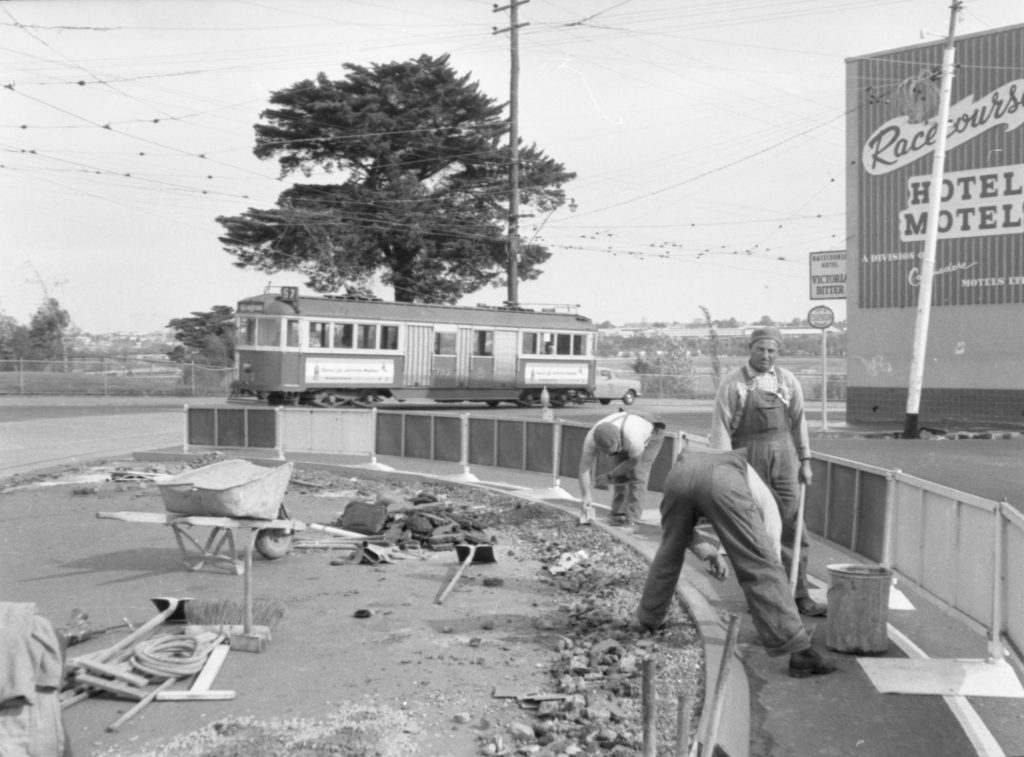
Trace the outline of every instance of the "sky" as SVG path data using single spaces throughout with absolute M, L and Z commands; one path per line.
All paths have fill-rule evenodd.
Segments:
M 845 250 L 845 59 L 920 44 L 940 44 L 949 27 L 950 0 L 529 0 L 519 6 L 519 134 L 578 175 L 566 188 L 575 208 L 522 218 L 519 234 L 553 252 L 539 280 L 519 284 L 518 300 L 525 307 L 573 306 L 596 322 L 683 322 L 702 318 L 702 305 L 717 319 L 790 321 L 823 304 L 845 319 L 845 302 L 809 299 L 809 253 Z M 279 176 L 278 163 L 255 158 L 253 129 L 273 92 L 322 73 L 340 80 L 345 62 L 367 65 L 449 53 L 451 65 L 498 102 L 508 102 L 511 85 L 509 14 L 488 0 L 9 0 L 0 3 L 0 226 L 0 312 L 26 324 L 46 297 L 56 297 L 81 332 L 154 331 L 177 318 L 260 293 L 268 286 L 303 286 L 303 275 L 240 270 L 217 240 L 224 230 L 214 219 L 274 205 L 279 193 L 305 176 Z M 1024 23 L 1024 4 L 1017 0 L 967 0 L 955 26 L 958 36 Z M 508 297 L 504 286 L 474 292 L 460 303 L 498 305 Z

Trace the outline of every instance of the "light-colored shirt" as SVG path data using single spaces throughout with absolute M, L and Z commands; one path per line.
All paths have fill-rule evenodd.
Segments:
M 732 371 L 723 379 L 716 395 L 709 444 L 712 449 L 728 450 L 733 448 L 732 437 L 738 426 L 751 388 L 757 388 L 777 394 L 787 407 L 791 434 L 799 459 L 810 459 L 809 438 L 805 414 L 802 387 L 792 372 L 776 366 L 771 372 L 759 373 L 745 365 Z M 768 386 L 775 384 L 775 389 L 766 388 L 757 382 L 764 382 Z
M 619 451 L 631 458 L 638 458 L 643 452 L 646 444 L 654 429 L 654 425 L 640 416 L 624 411 L 620 411 L 606 417 L 594 424 L 588 432 L 584 440 L 582 454 L 586 455 L 595 456 L 599 451 L 594 441 L 594 433 L 597 426 L 607 423 L 612 424 L 620 433 L 620 446 Z

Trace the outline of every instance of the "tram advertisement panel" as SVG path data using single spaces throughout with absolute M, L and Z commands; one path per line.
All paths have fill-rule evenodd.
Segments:
M 307 358 L 305 368 L 305 380 L 307 384 L 319 384 L 328 383 L 332 385 L 353 386 L 390 384 L 394 382 L 395 370 L 394 360 L 326 358 Z
M 524 369 L 524 380 L 526 384 L 542 384 L 551 386 L 588 384 L 588 364 L 538 363 L 526 363 Z

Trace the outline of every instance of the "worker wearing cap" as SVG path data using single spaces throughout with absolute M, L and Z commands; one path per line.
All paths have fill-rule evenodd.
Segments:
M 781 331 L 771 325 L 754 329 L 749 340 L 750 357 L 748 363 L 728 374 L 719 387 L 714 405 L 710 443 L 712 448 L 724 450 L 746 448 L 748 462 L 772 490 L 778 505 L 782 523 L 783 564 L 791 571 L 794 542 L 798 528 L 800 484 L 810 485 L 812 478 L 809 442 L 802 388 L 793 373 L 776 365 L 782 343 Z M 805 528 L 800 528 L 801 546 L 795 595 L 797 607 L 803 615 L 822 616 L 827 613 L 827 606 L 810 599 L 806 574 L 808 544 Z
M 836 666 L 812 648 L 810 638 L 801 620 L 785 571 L 766 528 L 764 513 L 775 507 L 771 492 L 750 487 L 749 467 L 743 451 L 696 450 L 684 448 L 665 480 L 661 512 L 662 540 L 650 566 L 641 599 L 630 627 L 641 632 L 656 631 L 663 625 L 672 601 L 682 568 L 686 548 L 695 540 L 697 521 L 704 516 L 710 521 L 733 565 L 739 585 L 744 593 L 754 626 L 769 655 L 790 654 L 788 674 L 799 678 L 832 673 Z M 728 574 L 726 569 L 713 572 L 719 579 Z
M 584 440 L 579 464 L 578 477 L 581 493 L 581 523 L 589 522 L 592 517 L 592 490 L 591 473 L 599 453 L 609 456 L 615 464 L 608 472 L 596 477 L 594 484 L 599 487 L 613 486 L 613 497 L 611 505 L 611 523 L 635 531 L 642 518 L 651 468 L 660 451 L 665 435 L 665 424 L 655 416 L 623 410 L 608 416 L 597 422 L 588 432 Z

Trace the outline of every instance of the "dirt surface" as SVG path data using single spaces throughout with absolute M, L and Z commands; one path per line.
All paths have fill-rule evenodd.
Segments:
M 133 705 L 110 695 L 93 696 L 64 709 L 65 725 L 77 757 L 125 755 L 500 755 L 639 755 L 643 739 L 642 680 L 647 659 L 657 671 L 659 754 L 672 754 L 678 697 L 685 692 L 699 714 L 703 671 L 698 635 L 681 605 L 673 608 L 668 631 L 641 638 L 626 627 L 646 574 L 646 562 L 626 544 L 598 527 L 581 527 L 565 512 L 498 492 L 460 486 L 391 484 L 298 468 L 284 500 L 293 518 L 308 523 L 334 524 L 350 499 L 387 499 L 393 514 L 425 495 L 452 516 L 471 518 L 496 540 L 494 563 L 469 565 L 443 604 L 435 601 L 459 566 L 454 550 L 430 551 L 380 564 L 357 563 L 329 537 L 308 530 L 297 535 L 292 551 L 280 560 L 255 559 L 252 574 L 255 600 L 282 603 L 285 611 L 265 652 L 230 651 L 212 687 L 236 692 L 234 700 L 198 702 L 154 702 L 114 732 L 105 729 Z M 41 481 L 25 479 L 1 493 L 3 601 L 34 602 L 57 628 L 79 607 L 96 629 L 128 620 L 137 626 L 156 615 L 152 597 L 191 597 L 197 607 L 220 600 L 242 604 L 243 577 L 209 567 L 187 572 L 170 527 L 97 518 L 99 512 L 164 512 L 163 500 L 152 480 L 110 481 L 111 472 L 174 473 L 185 465 L 112 461 L 98 467 L 70 470 Z M 70 657 L 109 647 L 125 633 L 121 629 L 69 648 Z

